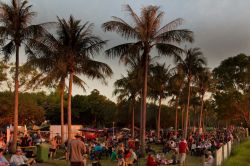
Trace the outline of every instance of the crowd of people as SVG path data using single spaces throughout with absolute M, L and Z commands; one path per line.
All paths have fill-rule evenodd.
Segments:
M 148 132 L 146 139 L 147 144 L 145 150 L 147 155 L 143 156 L 143 150 L 141 147 L 138 139 L 132 139 L 129 132 L 123 132 L 119 138 L 111 135 L 109 135 L 99 138 L 88 140 L 78 132 L 75 136 L 75 138 L 62 144 L 60 135 L 57 135 L 46 142 L 50 144 L 49 155 L 52 159 L 56 158 L 56 153 L 58 149 L 64 148 L 66 160 L 69 160 L 72 166 L 87 166 L 87 160 L 92 163 L 93 166 L 97 166 L 101 165 L 101 159 L 108 159 L 118 166 L 132 166 L 138 164 L 139 158 L 144 157 L 147 163 L 147 166 L 172 165 L 184 165 L 187 154 L 198 156 L 205 156 L 205 166 L 212 166 L 216 150 L 229 141 L 237 140 L 239 136 L 239 128 L 230 127 L 226 129 L 214 129 L 210 131 L 206 131 L 201 133 L 198 131 L 189 132 L 187 139 L 183 138 L 182 132 L 168 131 L 162 131 L 159 138 L 156 137 L 153 132 Z M 25 150 L 23 154 L 24 147 L 28 147 L 36 145 L 46 141 L 42 136 L 38 134 L 32 135 L 24 135 L 19 138 L 17 149 L 15 154 L 12 154 L 11 158 L 7 160 L 4 156 L 4 153 L 8 153 L 8 146 L 6 143 L 5 137 L 0 137 L 0 166 L 11 165 L 32 165 L 35 161 L 30 154 Z M 151 146 L 155 146 L 162 147 L 162 151 L 157 151 Z

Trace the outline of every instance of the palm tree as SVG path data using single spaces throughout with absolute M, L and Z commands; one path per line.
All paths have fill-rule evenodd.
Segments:
M 60 101 L 61 123 L 61 142 L 64 142 L 64 97 L 66 84 L 65 82 L 68 74 L 67 69 L 67 61 L 63 58 L 65 58 L 62 53 L 64 51 L 65 47 L 58 38 L 47 32 L 44 36 L 32 41 L 30 44 L 31 47 L 27 50 L 28 56 L 28 60 L 26 64 L 38 68 L 40 72 L 30 83 L 34 85 L 35 87 L 43 85 L 51 87 L 55 87 L 56 86 L 60 95 Z M 73 83 L 81 87 L 85 92 L 84 84 L 86 83 L 82 80 L 76 75 L 74 75 Z
M 126 77 L 123 76 L 121 79 L 116 80 L 114 84 L 115 88 L 114 92 L 112 93 L 115 95 L 119 94 L 118 99 L 118 103 L 126 100 L 129 101 L 130 101 L 129 112 L 131 112 L 131 137 L 134 138 L 134 120 L 135 118 L 134 113 L 136 98 L 141 87 L 137 86 L 137 77 L 134 76 L 134 73 L 129 73 L 128 71 L 128 76 Z
M 129 112 L 131 112 L 131 134 L 132 138 L 134 138 L 134 134 L 135 112 L 135 107 L 136 97 L 140 94 L 141 86 L 142 86 L 141 73 L 140 65 L 141 61 L 139 58 L 140 57 L 128 56 L 126 59 L 125 63 L 128 65 L 129 65 L 130 70 L 127 71 L 127 77 L 122 76 L 122 78 L 118 80 L 114 83 L 115 87 L 115 89 L 113 93 L 115 95 L 119 94 L 118 98 L 118 102 L 125 101 L 123 100 L 128 100 L 130 101 Z
M 45 31 L 43 27 L 44 24 L 36 25 L 31 25 L 31 21 L 36 14 L 35 12 L 31 11 L 32 5 L 28 5 L 28 1 L 24 0 L 12 0 L 10 4 L 5 3 L 1 2 L 0 5 L 0 24 L 1 22 L 0 31 L 0 43 L 3 47 L 2 46 L 2 51 L 4 55 L 5 60 L 9 60 L 11 55 L 15 52 L 16 56 L 15 69 L 16 69 L 15 74 L 15 83 L 14 116 L 14 129 L 12 146 L 12 150 L 15 151 L 17 141 L 18 125 L 18 95 L 19 83 L 18 79 L 19 75 L 19 49 L 22 44 L 27 48 L 29 45 L 26 43 L 34 38 L 34 37 L 39 36 Z
M 64 58 L 67 62 L 66 70 L 69 75 L 68 103 L 68 139 L 71 139 L 71 104 L 72 88 L 72 84 L 74 79 L 74 75 L 82 74 L 87 76 L 91 78 L 96 78 L 105 80 L 105 76 L 111 76 L 112 72 L 111 68 L 107 64 L 93 60 L 89 57 L 94 55 L 103 49 L 103 45 L 107 42 L 102 40 L 98 37 L 92 34 L 93 24 L 90 24 L 87 22 L 82 25 L 80 20 L 75 20 L 73 16 L 70 16 L 69 20 L 62 19 L 58 18 L 58 23 L 59 25 L 57 31 L 58 39 L 63 47 L 62 52 L 61 52 Z
M 110 57 L 119 57 L 121 61 L 124 61 L 128 55 L 137 56 L 141 56 L 141 61 L 143 72 L 143 105 L 141 121 L 141 131 L 140 138 L 142 149 L 145 149 L 145 142 L 146 120 L 146 109 L 147 89 L 148 69 L 150 57 L 150 53 L 153 48 L 157 49 L 159 55 L 177 55 L 182 52 L 182 49 L 173 44 L 178 44 L 184 41 L 189 41 L 190 43 L 193 39 L 193 34 L 191 31 L 184 29 L 175 29 L 182 23 L 182 19 L 177 19 L 167 24 L 162 27 L 160 27 L 161 20 L 164 14 L 163 12 L 159 11 L 159 7 L 155 6 L 148 6 L 142 8 L 140 17 L 135 13 L 129 5 L 124 6 L 126 10 L 130 14 L 133 24 L 128 23 L 122 19 L 117 17 L 113 17 L 113 20 L 106 22 L 102 25 L 104 31 L 108 31 L 115 32 L 131 42 L 125 43 L 106 50 L 106 54 Z
M 211 79 L 212 75 L 209 69 L 208 68 L 204 68 L 203 70 L 199 72 L 198 77 L 198 81 L 200 97 L 201 106 L 199 122 L 199 127 L 201 130 L 202 126 L 203 116 L 204 100 L 204 96 L 207 91 L 211 86 L 212 82 Z
M 185 128 L 184 133 L 184 137 L 187 138 L 187 137 L 189 114 L 190 97 L 191 85 L 194 77 L 196 77 L 199 72 L 203 67 L 206 63 L 205 58 L 204 58 L 202 53 L 199 48 L 190 48 L 185 51 L 185 56 L 186 56 L 184 60 L 180 59 L 176 60 L 180 63 L 177 64 L 181 67 L 185 74 L 187 79 L 187 87 L 188 89 L 186 111 Z
M 84 81 L 77 76 L 82 74 L 87 76 L 91 78 L 95 78 L 102 79 L 105 83 L 105 77 L 111 75 L 112 71 L 109 66 L 104 63 L 99 62 L 91 59 L 90 56 L 93 56 L 101 50 L 105 42 L 98 37 L 92 34 L 93 24 L 86 23 L 82 25 L 80 20 L 75 20 L 73 16 L 70 16 L 68 22 L 64 19 L 58 18 L 57 36 L 47 33 L 44 37 L 38 39 L 32 43 L 32 49 L 29 50 L 30 56 L 28 61 L 36 66 L 40 68 L 39 69 L 47 74 L 43 79 L 46 82 L 59 82 L 59 86 L 61 99 L 61 123 L 63 126 L 63 111 L 63 100 L 65 84 L 65 80 L 69 74 L 68 102 L 68 139 L 71 139 L 71 102 L 72 84 L 74 83 L 84 89 Z
M 182 92 L 185 81 L 185 76 L 183 71 L 181 67 L 180 66 L 176 66 L 175 70 L 176 69 L 174 74 L 170 77 L 168 87 L 170 95 L 171 94 L 175 96 L 175 127 L 175 133 L 177 133 L 178 127 L 178 110 L 180 97 Z
M 149 79 L 149 96 L 157 100 L 158 100 L 159 104 L 158 108 L 157 123 L 156 132 L 157 130 L 157 136 L 158 140 L 160 138 L 161 114 L 161 107 L 162 99 L 166 98 L 167 96 L 166 89 L 167 91 L 168 82 L 171 75 L 169 67 L 170 66 L 166 67 L 164 62 L 164 64 L 162 64 L 156 63 L 155 65 L 151 65 L 149 69 L 150 76 Z

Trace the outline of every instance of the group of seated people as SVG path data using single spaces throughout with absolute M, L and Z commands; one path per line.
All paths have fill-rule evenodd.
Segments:
M 4 149 L 0 149 L 0 166 L 9 166 L 7 165 L 14 166 L 30 166 L 36 163 L 35 159 L 33 158 L 28 159 L 23 153 L 21 148 L 17 146 L 16 153 L 12 155 L 9 161 L 4 157 Z

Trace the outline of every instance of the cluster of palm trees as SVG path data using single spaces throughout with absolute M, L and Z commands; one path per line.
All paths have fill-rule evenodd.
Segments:
M 165 97 L 171 95 L 176 97 L 176 108 L 178 108 L 178 102 L 184 88 L 188 89 L 186 113 L 185 137 L 187 134 L 190 92 L 197 74 L 204 70 L 205 61 L 199 49 L 181 49 L 180 44 L 193 41 L 193 35 L 192 31 L 185 29 L 178 29 L 184 20 L 179 18 L 165 25 L 161 26 L 161 21 L 164 14 L 157 6 L 149 6 L 142 8 L 140 16 L 136 14 L 129 5 L 126 5 L 126 10 L 131 17 L 132 22 L 129 23 L 122 19 L 114 16 L 111 21 L 106 22 L 102 25 L 103 31 L 115 32 L 129 42 L 107 49 L 105 52 L 108 57 L 114 58 L 118 57 L 122 62 L 129 67 L 128 76 L 122 78 L 115 83 L 116 89 L 114 93 L 119 94 L 121 100 L 128 95 L 131 102 L 130 108 L 132 112 L 132 122 L 134 125 L 134 104 L 139 94 L 142 99 L 140 140 L 143 150 L 145 146 L 146 118 L 146 109 L 148 97 L 159 101 L 158 120 L 157 129 L 159 135 L 160 124 L 161 102 Z M 19 84 L 18 80 L 19 66 L 19 50 L 22 45 L 28 57 L 27 64 L 35 68 L 39 69 L 40 73 L 33 82 L 42 85 L 48 85 L 56 84 L 59 89 L 61 100 L 61 110 L 62 138 L 64 138 L 64 121 L 63 98 L 65 89 L 68 85 L 68 102 L 67 107 L 68 138 L 71 139 L 71 100 L 73 83 L 83 88 L 85 83 L 79 76 L 85 75 L 91 78 L 103 79 L 104 83 L 107 77 L 112 75 L 112 70 L 107 64 L 93 60 L 93 57 L 102 51 L 104 45 L 108 42 L 93 34 L 93 24 L 87 22 L 83 23 L 72 16 L 67 20 L 57 17 L 57 22 L 47 23 L 32 25 L 31 22 L 36 13 L 32 11 L 32 5 L 29 5 L 27 0 L 12 0 L 10 4 L 0 3 L 0 40 L 1 48 L 5 60 L 9 60 L 14 51 L 16 56 L 15 87 L 14 128 L 13 147 L 14 151 L 17 142 L 18 122 L 18 94 Z M 156 50 L 159 56 L 174 56 L 177 64 L 174 70 L 165 67 L 165 64 L 160 64 L 152 65 L 154 60 L 152 50 Z M 202 100 L 208 87 L 203 83 L 199 84 Z M 56 27 L 55 33 L 50 33 L 48 29 L 49 26 Z M 206 80 L 207 78 L 200 76 L 200 80 Z M 70 81 L 66 87 L 66 80 Z M 132 136 L 134 136 L 133 128 L 132 124 Z M 184 60 L 181 55 L 185 55 Z M 172 84 L 172 88 L 168 87 Z
M 18 94 L 19 84 L 18 80 L 19 66 L 19 49 L 21 45 L 25 47 L 25 51 L 28 56 L 27 64 L 37 68 L 42 72 L 35 78 L 39 84 L 48 85 L 59 82 L 58 85 L 61 95 L 61 108 L 62 138 L 64 138 L 63 133 L 64 122 L 63 119 L 64 115 L 63 106 L 63 101 L 64 91 L 66 84 L 65 82 L 68 77 L 69 82 L 68 87 L 68 138 L 71 139 L 71 106 L 72 86 L 73 82 L 81 87 L 84 87 L 84 81 L 77 76 L 83 74 L 91 78 L 104 79 L 112 74 L 112 70 L 107 64 L 93 60 L 93 57 L 100 52 L 106 42 L 92 33 L 93 25 L 87 22 L 83 24 L 72 16 L 71 15 L 68 21 L 57 17 L 57 22 L 31 25 L 31 22 L 36 13 L 31 11 L 32 5 L 28 5 L 28 1 L 24 0 L 12 0 L 11 4 L 0 3 L 0 20 L 1 24 L 0 29 L 0 34 L 3 54 L 5 55 L 4 59 L 8 60 L 10 56 L 15 50 L 16 54 L 15 89 L 14 127 L 12 149 L 15 151 L 17 139 L 18 125 Z M 48 25 L 56 26 L 56 35 L 52 34 L 46 29 Z
M 122 62 L 130 68 L 127 73 L 127 77 L 123 77 L 115 82 L 115 89 L 114 94 L 119 94 L 118 101 L 125 99 L 130 101 L 130 110 L 132 113 L 132 138 L 134 135 L 134 106 L 136 98 L 141 97 L 143 101 L 141 112 L 140 138 L 142 149 L 144 149 L 145 143 L 146 119 L 146 109 L 147 99 L 151 98 L 159 101 L 159 108 L 157 118 L 157 135 L 159 138 L 160 132 L 161 101 L 168 96 L 176 96 L 176 121 L 175 128 L 177 131 L 177 116 L 179 99 L 184 87 L 188 89 L 187 94 L 186 115 L 184 137 L 187 137 L 189 118 L 189 107 L 191 91 L 191 87 L 196 82 L 193 80 L 200 80 L 201 96 L 202 101 L 200 122 L 202 120 L 203 100 L 205 92 L 208 88 L 207 82 L 210 77 L 204 77 L 205 72 L 209 70 L 205 68 L 206 64 L 205 60 L 199 48 L 183 49 L 179 47 L 182 42 L 193 42 L 193 33 L 186 29 L 177 29 L 183 20 L 179 18 L 161 27 L 160 26 L 161 20 L 164 14 L 163 12 L 159 11 L 159 7 L 155 6 L 149 6 L 142 9 L 140 17 L 135 13 L 129 5 L 127 5 L 126 9 L 131 17 L 133 23 L 129 24 L 121 18 L 113 17 L 113 20 L 103 24 L 104 31 L 113 31 L 129 41 L 128 43 L 125 43 L 106 50 L 107 55 L 113 57 L 119 57 Z M 153 48 L 157 50 L 159 56 L 174 56 L 176 67 L 173 69 L 166 68 L 164 64 L 153 64 L 155 57 L 151 56 Z M 201 77 L 197 77 L 199 73 Z

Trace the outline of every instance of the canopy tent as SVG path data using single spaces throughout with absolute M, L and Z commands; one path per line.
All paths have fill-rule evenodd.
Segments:
M 90 132 L 96 132 L 98 130 L 91 128 L 86 127 L 84 128 L 79 129 L 79 131 Z
M 128 128 L 123 128 L 120 130 L 125 131 L 130 131 L 130 129 Z

